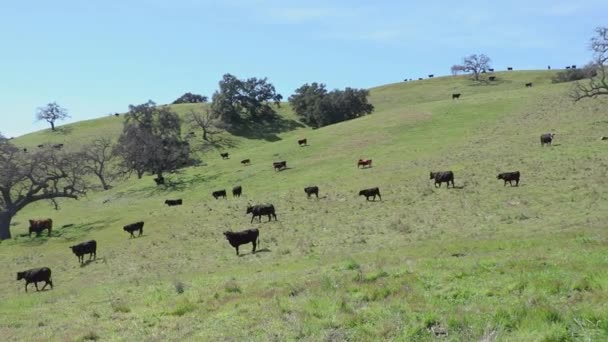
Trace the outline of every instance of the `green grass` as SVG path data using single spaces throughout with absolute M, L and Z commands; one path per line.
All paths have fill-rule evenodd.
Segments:
M 207 166 L 189 168 L 168 176 L 173 186 L 158 189 L 150 176 L 118 183 L 107 192 L 93 192 L 78 201 L 60 201 L 60 212 L 43 202 L 30 206 L 18 214 L 12 228 L 14 239 L 0 243 L 0 257 L 5 266 L 0 282 L 0 340 L 308 340 L 312 341 L 373 340 L 419 341 L 436 339 L 434 331 L 446 331 L 448 340 L 553 341 L 608 340 L 608 244 L 607 145 L 596 139 L 608 131 L 607 103 L 605 98 L 572 104 L 566 96 L 570 84 L 550 84 L 551 71 L 499 73 L 497 85 L 477 86 L 463 77 L 450 77 L 372 88 L 371 99 L 377 110 L 373 115 L 315 130 L 303 127 L 256 136 L 251 132 L 232 137 L 231 160 L 222 160 L 216 152 L 203 156 Z M 29 147 L 49 140 L 77 146 L 97 135 L 118 136 L 122 118 L 108 117 L 66 126 L 63 133 L 38 132 L 15 139 L 15 143 Z M 13 274 L 25 268 L 51 266 L 55 288 L 50 291 L 25 293 Z M 240 258 L 223 238 L 222 231 L 259 227 L 261 252 L 251 256 L 249 245 L 241 247 Z M 278 222 L 250 224 L 244 209 L 249 202 L 273 202 L 277 208 Z M 98 241 L 98 260 L 82 268 L 67 247 L 74 242 L 92 238 Z M 52 237 L 28 238 L 27 218 L 52 217 L 57 227 Z M 427 178 L 429 170 L 454 170 L 458 189 L 435 189 Z M 241 199 L 213 200 L 211 191 L 241 184 L 245 193 Z M 495 174 L 516 169 L 522 172 L 520 187 L 504 187 Z M 379 185 L 384 200 L 370 203 L 356 196 L 359 189 Z M 137 220 L 146 221 L 143 238 L 130 239 L 121 227 Z M 557 133 L 554 147 L 540 148 L 539 134 L 552 131 Z M 321 199 L 306 199 L 303 188 L 311 184 L 319 185 Z M 355 167 L 358 158 L 373 158 L 375 167 L 361 171 Z M 273 172 L 271 161 L 286 159 L 290 170 Z M 161 203 L 167 198 L 184 198 L 184 206 L 168 208 Z M 286 105 L 280 111 L 289 121 L 295 118 Z M 307 137 L 310 147 L 299 148 L 296 139 Z M 251 158 L 252 166 L 241 167 L 240 159 Z M 463 93 L 459 101 L 451 101 L 451 92 Z M 175 106 L 183 115 L 189 105 Z M 532 81 L 535 87 L 524 89 L 524 83 Z

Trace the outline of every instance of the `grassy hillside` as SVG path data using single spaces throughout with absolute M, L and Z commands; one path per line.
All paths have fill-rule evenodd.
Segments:
M 232 137 L 231 160 L 222 160 L 215 152 L 205 156 L 206 166 L 190 168 L 170 176 L 171 186 L 156 188 L 151 176 L 118 184 L 111 191 L 91 193 L 78 201 L 61 201 L 60 212 L 41 202 L 23 210 L 13 222 L 14 239 L 0 243 L 0 259 L 6 262 L 0 281 L 0 340 L 275 340 L 341 341 L 346 340 L 432 340 L 447 333 L 448 340 L 555 341 L 608 339 L 608 244 L 607 145 L 596 138 L 608 132 L 607 100 L 602 99 L 573 104 L 566 96 L 569 84 L 550 84 L 551 71 L 498 73 L 497 84 L 480 86 L 460 76 L 382 86 L 371 90 L 371 100 L 377 109 L 373 115 L 315 130 L 302 127 L 257 136 L 252 132 Z M 109 117 L 66 126 L 63 134 L 37 132 L 14 140 L 24 147 L 50 141 L 76 146 L 99 134 L 118 135 L 122 119 Z M 15 272 L 40 265 L 52 268 L 55 290 L 24 294 L 23 283 L 15 280 Z M 242 256 L 238 258 L 221 233 L 226 230 L 239 230 L 251 227 L 260 228 L 261 251 L 252 256 L 249 245 L 241 247 Z M 250 224 L 245 212 L 247 203 L 272 202 L 277 208 L 278 222 Z M 88 239 L 98 240 L 98 259 L 81 268 L 67 246 Z M 57 227 L 52 237 L 27 238 L 27 218 L 52 217 Z M 434 188 L 428 177 L 429 170 L 454 170 L 457 189 Z M 242 184 L 245 193 L 241 199 L 214 200 L 210 192 Z M 523 176 L 519 187 L 504 187 L 496 173 L 519 170 Z M 121 226 L 139 220 L 145 220 L 144 237 L 130 240 Z M 379 185 L 384 200 L 370 203 L 357 196 L 358 190 Z M 540 148 L 539 134 L 552 131 L 557 133 L 554 147 Z M 321 188 L 321 198 L 307 200 L 302 188 L 313 183 Z M 355 167 L 358 158 L 373 158 L 375 167 L 363 170 Z M 168 208 L 161 203 L 168 198 L 184 198 L 184 206 Z M 274 173 L 271 162 L 286 159 L 290 169 Z M 297 138 L 308 137 L 309 147 L 297 147 Z M 240 159 L 251 158 L 252 166 L 241 167 Z M 462 92 L 461 100 L 451 101 L 452 92 Z M 284 116 L 291 121 L 294 115 L 284 107 Z M 524 82 L 534 82 L 534 88 L 524 88 Z M 174 107 L 185 113 L 188 104 Z

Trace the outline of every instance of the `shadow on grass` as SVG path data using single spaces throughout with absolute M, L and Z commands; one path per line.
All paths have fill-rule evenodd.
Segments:
M 251 252 L 247 253 L 241 253 L 240 252 L 239 257 L 241 257 L 249 255 L 254 255 L 260 253 L 266 253 L 271 252 L 271 250 L 267 248 L 262 248 L 264 249 L 257 249 L 255 253 Z
M 278 134 L 298 129 L 306 126 L 294 120 L 286 119 L 277 115 L 275 115 L 271 122 L 244 122 L 227 129 L 230 134 L 250 139 L 263 140 L 270 142 L 273 142 L 281 140 Z
M 58 134 L 64 135 L 68 135 L 72 133 L 74 129 L 73 127 L 69 126 L 64 126 L 56 128 L 54 132 Z M 49 133 L 53 133 L 52 131 Z
M 89 266 L 89 265 L 94 263 L 98 263 L 98 261 L 101 261 L 103 263 L 105 262 L 105 258 L 97 258 L 95 259 L 89 259 L 79 265 L 81 266 L 79 267 L 83 268 Z

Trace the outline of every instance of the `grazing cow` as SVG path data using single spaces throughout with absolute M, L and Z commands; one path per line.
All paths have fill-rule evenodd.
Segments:
M 176 200 L 165 200 L 165 202 L 164 203 L 169 206 L 175 206 L 182 205 L 183 203 L 182 199 L 178 199 Z
M 533 85 L 530 81 L 529 83 L 525 83 L 525 87 L 532 87 Z
M 489 81 L 495 81 L 496 80 L 496 76 L 490 76 L 489 79 Z
M 303 139 L 298 140 L 299 147 L 300 146 L 306 146 L 307 144 L 307 139 L 305 138 Z
M 317 198 L 319 197 L 318 194 L 319 190 L 318 186 L 310 186 L 305 188 L 304 189 L 305 193 L 306 193 L 308 198 L 314 194 Z
M 42 291 L 48 285 L 50 285 L 52 290 L 53 286 L 51 275 L 51 270 L 47 267 L 43 267 L 41 268 L 37 268 L 24 271 L 17 273 L 17 280 L 25 279 L 26 283 L 25 284 L 25 290 L 27 293 L 27 288 L 30 283 L 34 283 L 37 291 L 39 291 L 37 283 L 44 281 L 45 285 L 42 287 Z
M 369 201 L 369 198 L 372 197 L 374 202 L 377 195 L 381 200 L 382 200 L 380 192 L 378 187 L 374 187 L 374 188 L 365 189 L 360 191 L 359 194 L 359 196 L 365 196 L 367 201 Z
M 493 68 L 489 68 L 488 71 L 490 72 L 494 72 L 494 69 Z
M 221 190 L 215 191 L 212 192 L 212 196 L 217 200 L 218 198 L 223 197 L 225 199 L 227 198 L 226 191 L 225 189 Z
M 78 257 L 79 262 L 84 263 L 84 256 L 85 254 L 89 254 L 89 261 L 93 256 L 96 260 L 96 249 L 97 245 L 95 240 L 90 240 L 70 247 L 75 255 Z
M 39 148 L 43 148 L 45 146 L 42 144 L 36 146 Z
M 460 93 L 453 93 L 452 95 L 452 99 L 459 99 L 461 95 Z
M 248 229 L 243 231 L 238 232 L 226 231 L 223 233 L 225 237 L 229 242 L 231 246 L 233 246 L 236 250 L 236 254 L 239 255 L 239 246 L 243 244 L 252 243 L 253 247 L 252 254 L 254 254 L 256 250 L 257 244 L 259 244 L 259 229 Z
M 142 221 L 134 223 L 130 224 L 129 224 L 123 227 L 123 230 L 130 233 L 132 239 L 134 237 L 134 233 L 135 231 L 139 231 L 139 235 L 137 236 L 141 236 L 143 234 L 143 230 L 144 222 Z
M 514 172 L 509 172 L 501 173 L 497 175 L 497 179 L 501 179 L 504 180 L 504 186 L 506 186 L 507 182 L 512 186 L 513 186 L 512 181 L 516 182 L 515 186 L 519 186 L 518 185 L 520 178 L 520 174 L 519 170 Z
M 443 182 L 447 183 L 447 187 L 448 189 L 451 181 L 452 187 L 454 187 L 454 175 L 452 171 L 445 171 L 441 172 L 430 172 L 430 179 L 434 179 L 435 180 L 434 184 L 436 188 L 438 183 L 440 188 Z
M 229 159 L 229 153 L 225 152 L 226 153 L 220 153 L 220 155 L 222 158 L 223 159 Z
M 508 67 L 507 69 L 508 71 L 512 71 L 514 69 L 512 67 Z
M 41 232 L 45 229 L 49 230 L 48 231 L 48 236 L 50 237 L 51 236 L 52 226 L 52 219 L 48 218 L 50 219 L 40 220 L 29 220 L 30 225 L 29 228 L 29 237 L 34 231 L 36 234 L 36 236 L 40 236 Z
M 238 185 L 238 186 L 233 187 L 232 191 L 233 197 L 240 197 L 242 193 L 242 186 Z
M 372 159 L 359 159 L 357 165 L 358 168 L 362 167 L 360 166 L 367 167 L 372 167 Z
M 435 76 L 433 74 L 429 74 L 428 76 L 429 78 L 433 78 Z
M 540 136 L 541 146 L 543 146 L 547 145 L 551 146 L 553 140 L 555 135 L 554 133 L 545 133 L 547 134 L 543 134 Z
M 160 185 L 165 184 L 165 180 L 164 177 L 157 177 L 159 178 L 154 178 L 155 183 L 158 185 Z
M 269 223 L 272 219 L 271 216 L 274 217 L 275 221 L 277 220 L 277 216 L 276 215 L 274 206 L 271 204 L 263 204 L 259 205 L 255 205 L 255 206 L 248 205 L 246 212 L 246 214 L 252 213 L 252 217 L 251 222 L 253 222 L 254 218 L 257 217 L 259 218 L 259 222 L 261 222 L 261 218 L 263 215 L 267 215 L 269 220 L 268 219 Z
M 251 164 L 250 159 L 245 159 L 241 161 L 241 164 L 245 165 L 249 165 Z
M 287 166 L 286 161 L 281 161 L 277 162 L 273 162 L 273 167 L 275 171 L 280 171 L 287 168 Z

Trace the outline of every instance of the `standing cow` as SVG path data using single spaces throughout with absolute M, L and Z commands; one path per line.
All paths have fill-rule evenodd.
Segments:
M 227 198 L 226 194 L 226 190 L 224 189 L 222 190 L 214 191 L 212 192 L 212 196 L 217 200 L 218 198 L 223 197 L 225 199 Z
M 447 188 L 449 188 L 450 182 L 451 182 L 453 189 L 454 187 L 454 175 L 452 171 L 445 171 L 441 172 L 430 172 L 430 179 L 434 179 L 435 180 L 434 184 L 436 188 L 438 183 L 440 188 L 443 182 L 447 183 Z
M 94 257 L 96 260 L 96 247 L 97 245 L 95 240 L 90 240 L 70 247 L 75 255 L 78 257 L 79 262 L 84 263 L 84 256 L 85 254 L 89 254 L 89 260 Z
M 305 193 L 306 193 L 308 198 L 309 198 L 313 195 L 316 195 L 317 199 L 319 197 L 318 194 L 319 190 L 318 186 L 310 186 L 305 188 L 304 189 Z
M 547 134 L 543 134 L 540 136 L 541 146 L 543 146 L 547 145 L 551 146 L 553 140 L 555 135 L 554 133 L 545 133 Z
M 242 231 L 238 232 L 226 231 L 223 234 L 230 244 L 232 246 L 236 249 L 236 254 L 239 255 L 239 246 L 243 244 L 252 243 L 253 247 L 252 254 L 254 254 L 256 250 L 257 244 L 259 244 L 259 229 L 249 229 Z
M 233 197 L 240 197 L 242 193 L 242 186 L 238 185 L 234 187 L 233 187 L 232 191 Z
M 501 179 L 504 180 L 504 186 L 506 186 L 507 182 L 512 186 L 513 186 L 512 182 L 515 181 L 515 186 L 519 186 L 518 185 L 520 178 L 520 173 L 519 171 L 515 171 L 513 172 L 509 172 L 501 173 L 497 175 L 497 179 Z
M 135 231 L 139 231 L 139 235 L 137 236 L 141 236 L 143 234 L 143 230 L 144 222 L 142 221 L 134 223 L 130 224 L 129 224 L 123 227 L 123 230 L 130 233 L 130 237 L 133 238 L 135 237 L 134 234 Z
M 298 140 L 299 147 L 300 146 L 307 146 L 307 139 L 306 138 Z
M 277 162 L 273 162 L 273 167 L 275 171 L 280 171 L 286 169 L 287 167 L 286 161 L 281 161 Z
M 268 221 L 270 222 L 272 218 L 270 217 L 273 216 L 276 222 L 277 218 L 275 211 L 275 207 L 271 204 L 263 204 L 259 205 L 255 205 L 255 206 L 248 205 L 246 212 L 246 214 L 252 213 L 252 217 L 251 222 L 253 222 L 254 218 L 258 216 L 259 222 L 261 222 L 261 218 L 263 215 L 267 215 L 269 220 Z
M 40 236 L 41 232 L 45 229 L 49 230 L 48 231 L 48 235 L 50 238 L 51 234 L 53 221 L 49 218 L 50 219 L 38 220 L 29 220 L 30 225 L 29 228 L 29 234 L 30 238 L 33 232 L 36 233 L 36 236 Z
M 17 280 L 25 279 L 26 283 L 25 284 L 25 290 L 27 293 L 27 288 L 30 283 L 34 283 L 37 291 L 39 291 L 37 283 L 44 281 L 45 285 L 42 288 L 43 291 L 47 285 L 50 285 L 52 290 L 53 286 L 51 275 L 51 270 L 47 267 L 40 268 L 32 269 L 17 273 Z
M 358 168 L 363 167 L 368 167 L 368 168 L 372 167 L 372 159 L 359 159 L 357 163 L 357 166 Z

